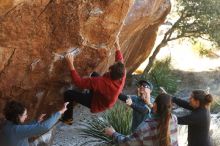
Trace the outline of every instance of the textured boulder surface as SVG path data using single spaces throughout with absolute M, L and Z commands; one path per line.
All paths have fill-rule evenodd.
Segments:
M 76 48 L 80 51 L 75 60 L 75 65 L 78 72 L 82 75 L 87 75 L 95 70 L 101 73 L 105 72 L 114 60 L 114 50 L 112 48 L 117 36 L 119 37 L 121 47 L 125 60 L 127 71 L 132 72 L 146 59 L 151 51 L 155 41 L 158 27 L 162 24 L 170 10 L 170 0 L 102 0 L 5 0 L 0 2 L 0 118 L 2 115 L 2 109 L 6 101 L 10 99 L 20 100 L 26 104 L 30 113 L 30 117 L 34 117 L 43 111 L 49 113 L 56 110 L 62 102 L 62 92 L 70 87 L 71 81 L 70 74 L 63 59 L 64 54 Z

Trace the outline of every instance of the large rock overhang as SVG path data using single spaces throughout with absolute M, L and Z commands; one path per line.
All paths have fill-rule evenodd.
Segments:
M 50 113 L 59 108 L 62 102 L 62 92 L 71 87 L 71 81 L 70 74 L 66 66 L 65 61 L 59 56 L 64 54 L 72 48 L 79 48 L 80 52 L 76 57 L 75 64 L 77 71 L 82 75 L 87 75 L 95 70 L 101 73 L 105 72 L 114 60 L 114 50 L 113 45 L 117 36 L 119 35 L 121 50 L 124 56 L 127 70 L 131 74 L 149 55 L 153 47 L 155 41 L 158 28 L 164 21 L 170 10 L 171 5 L 169 0 L 110 0 L 21 0 L 6 0 L 0 2 L 0 118 L 2 115 L 2 110 L 5 102 L 11 99 L 16 99 L 26 104 L 31 115 L 33 117 L 42 112 Z

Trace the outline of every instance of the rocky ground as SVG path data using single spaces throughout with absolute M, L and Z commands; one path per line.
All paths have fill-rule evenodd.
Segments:
M 215 96 L 215 101 L 219 102 L 220 92 L 220 75 L 219 70 L 215 70 L 217 71 L 207 72 L 196 72 L 198 73 L 189 72 L 175 71 L 176 75 L 180 77 L 179 91 L 175 94 L 182 97 L 188 97 L 188 96 L 192 89 L 205 89 L 210 88 L 210 93 L 213 93 Z M 56 130 L 55 137 L 53 142 L 53 146 L 75 146 L 86 145 L 91 146 L 91 144 L 84 144 L 84 142 L 89 138 L 87 137 L 80 137 L 79 135 L 79 131 L 76 130 L 79 126 L 80 121 L 91 116 L 91 114 L 88 109 L 79 105 L 78 106 L 75 110 L 74 114 L 75 120 L 74 118 L 75 123 L 71 126 L 59 125 Z M 219 126 L 215 124 L 219 122 L 220 114 L 215 114 L 214 113 L 212 117 L 213 117 L 211 129 L 211 133 L 215 139 L 220 139 L 220 132 L 212 130 Z M 186 140 L 186 127 L 181 127 L 179 131 L 181 136 L 179 141 L 181 142 L 180 146 L 184 146 L 186 144 L 184 144 Z M 128 88 L 124 91 L 131 92 L 132 90 Z M 219 112 L 215 111 L 215 113 Z
M 92 114 L 90 113 L 89 109 L 80 105 L 76 105 L 78 106 L 74 109 L 74 124 L 70 126 L 65 125 L 61 123 L 59 123 L 55 132 L 55 136 L 53 141 L 53 145 L 51 146 L 81 146 L 86 145 L 90 146 L 90 144 L 85 144 L 85 143 L 89 138 L 90 137 L 80 136 L 79 133 L 80 131 L 76 130 L 80 127 L 80 122 L 86 118 L 90 118 Z

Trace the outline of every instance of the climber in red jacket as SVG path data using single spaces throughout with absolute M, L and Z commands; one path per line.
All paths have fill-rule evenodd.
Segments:
M 70 103 L 67 107 L 68 109 L 64 114 L 61 121 L 69 125 L 71 125 L 73 121 L 72 117 L 73 113 L 73 103 L 76 102 L 81 104 L 89 108 L 92 113 L 96 113 L 101 112 L 109 108 L 113 107 L 118 98 L 118 97 L 122 90 L 124 85 L 126 76 L 125 67 L 123 63 L 123 57 L 119 49 L 120 48 L 119 43 L 116 43 L 115 62 L 114 64 L 109 67 L 109 71 L 107 72 L 102 76 L 83 78 L 81 78 L 75 69 L 74 64 L 74 56 L 70 54 L 69 54 L 65 57 L 69 68 L 70 69 L 73 82 L 76 86 L 82 89 L 88 89 L 92 92 L 86 93 L 80 92 L 76 90 L 68 90 L 64 92 L 64 101 Z

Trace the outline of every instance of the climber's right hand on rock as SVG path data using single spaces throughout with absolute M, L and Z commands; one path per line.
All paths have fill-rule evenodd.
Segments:
M 69 54 L 66 55 L 65 58 L 67 62 L 68 66 L 70 70 L 74 70 L 75 69 L 74 66 L 74 56 L 73 55 L 69 53 Z
M 119 38 L 117 36 L 114 44 L 114 46 L 116 50 L 120 50 Z

